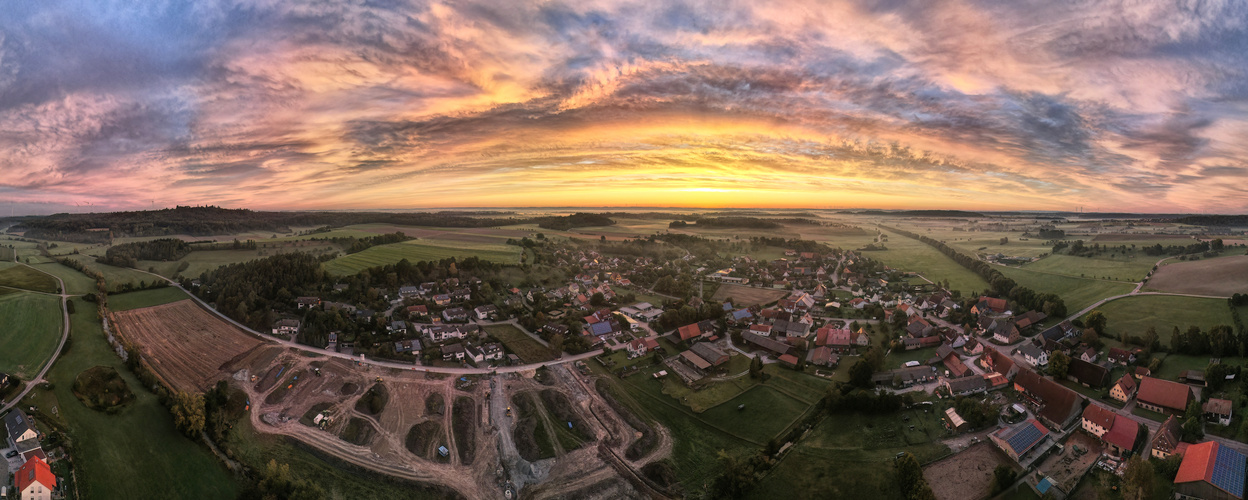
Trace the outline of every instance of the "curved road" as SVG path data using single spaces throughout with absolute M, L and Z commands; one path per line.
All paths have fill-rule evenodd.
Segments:
M 70 323 L 67 302 L 71 295 L 65 293 L 65 287 L 61 278 L 28 265 L 17 260 L 19 265 L 25 266 L 50 276 L 57 280 L 61 293 L 48 295 L 58 295 L 61 299 L 61 304 L 63 316 L 63 330 L 61 339 L 56 350 L 34 379 L 30 380 L 23 391 L 0 409 L 0 413 L 6 412 L 17 405 L 31 390 L 44 381 L 44 377 L 61 353 L 69 335 L 70 329 Z
M 362 355 L 355 356 L 301 344 L 291 340 L 286 340 L 256 331 L 232 319 L 213 308 L 196 296 L 185 289 L 178 283 L 162 276 L 145 271 L 140 271 L 160 278 L 185 293 L 205 309 L 237 327 L 264 340 L 280 344 L 286 347 L 326 356 L 340 358 L 376 366 L 404 370 L 461 375 L 476 374 L 487 374 L 517 372 L 537 369 L 542 366 L 550 366 L 592 358 L 604 351 L 600 349 L 589 351 L 578 355 L 564 356 L 557 360 L 539 363 L 491 368 L 468 368 L 434 367 L 387 361 L 368 359 Z

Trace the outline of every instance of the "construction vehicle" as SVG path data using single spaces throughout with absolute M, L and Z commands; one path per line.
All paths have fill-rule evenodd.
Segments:
M 382 381 L 382 377 L 378 376 L 375 380 L 377 383 L 381 383 Z

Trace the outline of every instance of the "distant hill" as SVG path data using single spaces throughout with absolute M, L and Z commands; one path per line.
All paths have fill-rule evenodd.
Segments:
M 861 211 L 853 211 L 841 212 L 863 215 L 891 216 L 904 217 L 985 217 L 984 213 L 955 210 L 910 210 L 894 211 L 872 210 L 865 210 Z

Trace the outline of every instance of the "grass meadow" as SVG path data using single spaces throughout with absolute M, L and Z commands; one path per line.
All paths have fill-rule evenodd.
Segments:
M 59 288 L 56 279 L 31 267 L 19 265 L 10 265 L 0 271 L 0 286 L 4 286 L 48 293 L 57 293 Z
M 121 311 L 148 307 L 170 303 L 190 298 L 186 293 L 175 287 L 167 287 L 116 294 L 109 294 L 108 299 L 108 308 L 113 311 Z
M 1123 333 L 1142 336 L 1149 327 L 1155 327 L 1162 345 L 1168 345 L 1174 326 L 1185 332 L 1191 324 L 1199 326 L 1206 331 L 1215 325 L 1232 325 L 1231 313 L 1226 300 L 1160 295 L 1139 295 L 1111 301 L 1098 307 L 1107 317 L 1106 335 L 1117 339 Z
M 0 340 L 0 372 L 13 374 L 24 380 L 29 380 L 35 376 L 43 365 L 52 355 L 59 343 L 63 329 L 60 302 L 58 297 L 25 292 L 0 294 Z
M 442 240 L 421 238 L 404 242 L 376 246 L 357 253 L 337 258 L 324 264 L 326 271 L 338 275 L 353 275 L 367 268 L 396 263 L 404 259 L 414 263 L 420 261 L 435 261 L 453 257 L 458 258 L 475 257 L 494 262 L 514 264 L 519 262 L 520 247 L 504 245 L 505 238 L 493 243 Z
M 1025 268 L 1002 267 L 998 266 L 998 270 L 1021 285 L 1041 293 L 1055 293 L 1062 297 L 1070 314 L 1077 312 L 1103 298 L 1130 293 L 1134 288 L 1133 284 L 1081 278 L 1033 271 Z

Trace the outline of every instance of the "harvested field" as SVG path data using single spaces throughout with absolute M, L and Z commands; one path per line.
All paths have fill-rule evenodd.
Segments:
M 415 455 L 428 460 L 434 459 L 437 447 L 445 445 L 445 435 L 440 424 L 434 420 L 428 420 L 413 426 L 406 436 L 405 445 L 408 450 Z
M 728 284 L 722 284 L 712 297 L 712 300 L 719 301 L 724 301 L 730 298 L 733 300 L 733 304 L 738 307 L 765 304 L 776 301 L 788 295 L 788 291 L 766 288 L 759 288 Z
M 1146 285 L 1148 288 L 1167 292 L 1228 297 L 1235 293 L 1248 293 L 1248 255 L 1239 255 L 1194 261 L 1173 263 L 1160 267 Z
M 986 441 L 972 446 L 955 455 L 928 465 L 923 472 L 938 500 L 958 500 L 966 498 L 986 498 L 990 492 L 994 469 L 999 465 L 1008 465 L 1012 463 L 1004 454 Z
M 156 372 L 177 390 L 202 391 L 209 389 L 216 380 L 224 376 L 223 370 L 233 360 L 264 344 L 264 342 L 213 315 L 189 299 L 173 303 L 111 313 L 118 335 L 137 346 Z
M 475 455 L 476 422 L 478 421 L 476 402 L 471 398 L 462 396 L 455 399 L 452 416 L 455 446 L 459 453 L 460 460 L 462 465 L 472 465 Z
M 1114 234 L 1098 234 L 1091 240 L 1094 242 L 1112 242 L 1131 241 L 1154 240 L 1183 239 L 1191 239 L 1190 235 L 1162 234 L 1145 234 L 1123 233 L 1116 233 Z

